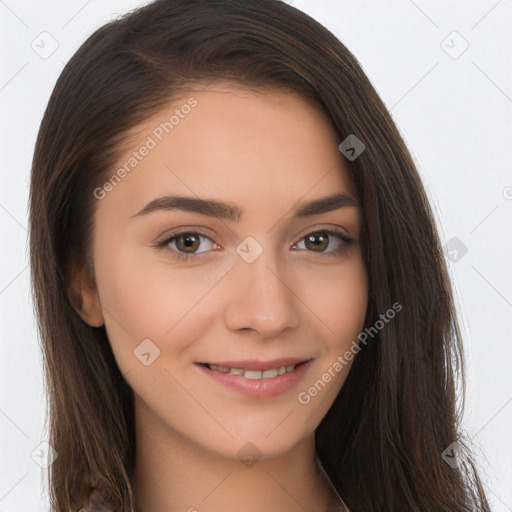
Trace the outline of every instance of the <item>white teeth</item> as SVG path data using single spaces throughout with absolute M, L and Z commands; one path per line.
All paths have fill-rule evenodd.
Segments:
M 276 368 L 272 368 L 274 369 L 270 369 L 263 371 L 262 376 L 262 378 L 273 378 L 277 376 L 278 374 L 278 369 Z
M 258 370 L 245 370 L 242 376 L 248 379 L 261 379 L 262 377 L 262 371 Z
M 226 373 L 230 371 L 231 370 L 227 367 L 219 366 L 211 364 L 212 365 L 209 365 L 211 369 L 219 371 Z
M 265 370 L 245 370 L 242 368 L 231 368 L 212 364 L 208 364 L 208 366 L 211 370 L 220 371 L 224 373 L 229 373 L 233 375 L 239 376 L 243 376 L 245 378 L 253 380 L 258 379 L 268 379 L 283 375 L 295 369 L 295 365 L 284 366 Z

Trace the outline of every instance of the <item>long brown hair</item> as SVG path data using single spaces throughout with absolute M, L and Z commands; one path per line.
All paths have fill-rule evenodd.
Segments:
M 94 284 L 94 270 L 91 257 L 93 216 L 96 202 L 93 191 L 107 180 L 131 130 L 189 86 L 220 80 L 251 88 L 283 88 L 296 91 L 325 112 L 340 142 L 352 133 L 365 144 L 365 151 L 356 159 L 345 160 L 362 205 L 361 246 L 369 280 L 369 298 L 365 327 L 373 326 L 392 303 L 398 302 L 404 309 L 359 352 L 338 397 L 315 433 L 318 455 L 337 490 L 352 511 L 445 511 L 490 510 L 460 425 L 465 387 L 461 339 L 447 269 L 429 203 L 413 161 L 391 117 L 353 55 L 331 32 L 299 10 L 278 0 L 157 0 L 101 27 L 87 39 L 65 67 L 54 88 L 38 134 L 32 168 L 30 195 L 30 254 L 34 299 L 41 337 L 49 411 L 49 442 L 59 455 L 49 468 L 49 487 L 52 512 L 78 511 L 92 487 L 98 488 L 114 510 L 136 511 L 130 480 L 135 450 L 133 394 L 116 364 L 104 327 L 92 328 L 79 317 L 71 285 L 78 271 L 87 272 Z M 460 449 L 458 464 L 447 464 L 441 453 L 455 441 Z

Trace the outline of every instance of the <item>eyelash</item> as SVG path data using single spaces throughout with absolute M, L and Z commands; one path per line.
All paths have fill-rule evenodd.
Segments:
M 167 247 L 170 243 L 185 235 L 199 235 L 212 241 L 211 237 L 201 231 L 196 231 L 184 230 L 184 231 L 173 233 L 171 236 L 156 242 L 155 246 L 158 248 L 167 248 L 172 253 L 172 257 L 181 261 L 188 262 L 198 257 L 200 253 L 184 253 L 174 249 Z M 330 229 L 319 229 L 311 232 L 302 237 L 299 242 L 312 235 L 321 234 L 338 237 L 342 242 L 339 248 L 329 252 L 317 252 L 323 257 L 339 257 L 346 250 L 348 246 L 352 244 L 354 240 L 341 231 Z M 315 253 L 317 251 L 309 251 L 305 249 L 306 251 Z

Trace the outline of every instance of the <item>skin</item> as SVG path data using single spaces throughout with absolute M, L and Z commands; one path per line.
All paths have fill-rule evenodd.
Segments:
M 93 258 L 97 289 L 85 278 L 80 279 L 81 317 L 92 326 L 105 326 L 117 363 L 135 394 L 137 462 L 132 481 L 139 512 L 245 510 L 325 511 L 338 503 L 314 464 L 314 431 L 331 406 L 346 377 L 350 362 L 305 406 L 296 397 L 315 383 L 351 345 L 361 330 L 367 305 L 367 278 L 358 241 L 360 230 L 360 207 L 350 206 L 308 217 L 292 218 L 293 209 L 299 204 L 338 192 L 356 196 L 331 126 L 319 110 L 294 93 L 282 90 L 248 91 L 219 82 L 201 91 L 192 90 L 137 127 L 132 146 L 114 169 L 118 169 L 155 129 L 192 96 L 199 102 L 122 181 L 98 201 L 95 213 Z M 274 398 L 251 398 L 220 385 L 196 367 L 195 362 L 247 359 L 268 360 L 285 356 L 315 358 L 302 380 L 290 390 Z M 238 222 L 177 210 L 158 211 L 136 216 L 148 202 L 166 194 L 195 196 L 238 204 L 243 218 Z M 207 230 L 210 240 L 201 237 L 189 252 L 196 251 L 196 259 L 186 263 L 171 256 L 187 250 L 182 238 L 159 249 L 154 245 L 178 228 Z M 337 229 L 355 240 L 337 252 L 343 241 L 335 236 L 319 248 L 305 242 L 306 235 L 321 232 L 323 228 Z M 250 265 L 234 249 L 249 235 L 264 249 Z M 147 367 L 133 353 L 144 339 L 151 339 L 161 354 Z M 249 468 L 237 453 L 250 442 L 261 458 Z

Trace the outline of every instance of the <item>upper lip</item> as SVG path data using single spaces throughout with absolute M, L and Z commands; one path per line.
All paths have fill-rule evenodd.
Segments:
M 289 357 L 281 358 L 265 361 L 252 359 L 252 360 L 227 361 L 205 362 L 199 364 L 212 364 L 217 366 L 233 368 L 242 368 L 248 370 L 264 370 L 286 366 L 295 365 L 311 360 L 311 358 Z

